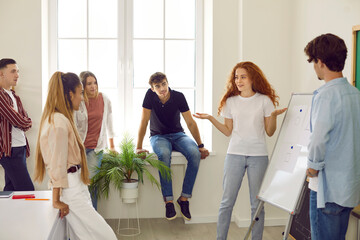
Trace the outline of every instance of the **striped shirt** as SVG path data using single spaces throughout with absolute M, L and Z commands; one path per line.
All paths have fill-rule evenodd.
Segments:
M 20 98 L 17 96 L 13 90 L 11 90 L 17 102 L 18 112 L 13 109 L 14 104 L 10 97 L 3 88 L 0 88 L 0 158 L 10 156 L 11 156 L 11 132 L 12 126 L 16 127 L 20 129 L 24 132 L 31 128 L 32 124 L 31 120 L 28 116 L 22 105 Z M 30 152 L 29 145 L 27 139 L 26 140 L 26 157 L 30 156 Z

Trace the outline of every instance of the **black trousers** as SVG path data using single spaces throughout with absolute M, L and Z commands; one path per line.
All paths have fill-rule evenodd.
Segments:
M 3 156 L 0 160 L 0 164 L 1 164 L 5 171 L 5 184 L 4 191 L 34 191 L 34 186 L 30 177 L 29 173 L 27 169 L 26 160 L 26 146 L 21 147 L 13 147 L 11 150 L 11 156 L 6 156 L 8 157 Z

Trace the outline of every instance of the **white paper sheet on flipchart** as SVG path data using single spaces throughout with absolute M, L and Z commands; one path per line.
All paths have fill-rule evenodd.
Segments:
M 301 127 L 307 113 L 308 106 L 304 105 L 297 105 L 299 106 L 294 106 L 287 115 L 287 119 L 288 119 L 286 126 L 286 132 L 291 133 L 284 136 L 284 138 L 283 142 L 292 143 L 297 143 L 299 139 L 300 135 L 302 135 L 302 133 L 304 129 Z
M 311 134 L 310 129 L 310 119 L 311 107 L 309 107 L 306 112 L 306 115 L 303 124 L 303 131 L 300 136 L 299 139 L 298 143 L 303 146 L 307 147 L 310 137 Z
M 292 173 L 293 172 L 297 162 L 299 154 L 300 154 L 301 146 L 296 144 L 285 144 L 281 147 L 280 152 L 280 159 L 277 163 L 277 168 L 286 172 Z

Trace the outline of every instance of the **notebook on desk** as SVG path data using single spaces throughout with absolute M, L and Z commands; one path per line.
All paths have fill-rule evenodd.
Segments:
M 0 191 L 0 198 L 8 198 L 12 196 L 14 192 L 12 191 Z

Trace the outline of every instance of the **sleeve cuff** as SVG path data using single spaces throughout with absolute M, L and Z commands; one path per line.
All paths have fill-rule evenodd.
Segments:
M 55 181 L 51 180 L 51 183 L 52 187 L 57 188 L 66 188 L 70 187 L 68 185 L 67 175 L 66 178 L 65 178 L 58 180 Z
M 320 162 L 316 162 L 316 163 L 314 162 L 310 159 L 309 158 L 307 164 L 308 168 L 311 168 L 315 170 L 321 170 L 325 167 L 325 163 L 324 161 Z

